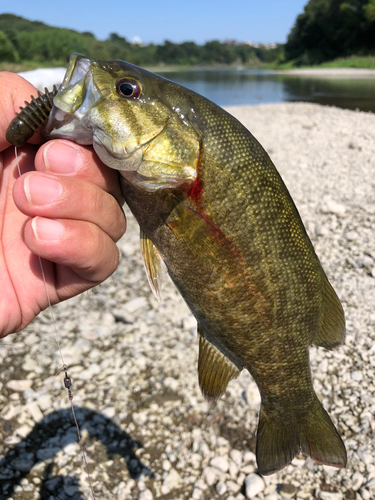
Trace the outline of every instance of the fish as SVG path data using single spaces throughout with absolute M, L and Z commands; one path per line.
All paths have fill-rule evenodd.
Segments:
M 299 452 L 306 454 L 318 463 L 341 468 L 347 466 L 345 445 L 314 391 L 309 358 L 309 345 L 331 349 L 343 343 L 345 338 L 345 319 L 342 306 L 320 263 L 295 205 L 282 179 L 265 150 L 249 131 L 229 113 L 207 99 L 192 91 L 146 70 L 122 61 L 90 60 L 75 52 L 71 57 L 64 80 L 53 100 L 54 104 L 45 129 L 46 139 L 63 138 L 85 145 L 92 145 L 99 158 L 110 168 L 118 170 L 124 199 L 139 223 L 141 252 L 152 292 L 160 300 L 162 267 L 166 266 L 168 273 L 196 319 L 199 340 L 198 379 L 205 399 L 214 401 L 224 393 L 229 382 L 247 368 L 257 385 L 261 396 L 256 448 L 258 470 L 263 476 L 285 468 Z

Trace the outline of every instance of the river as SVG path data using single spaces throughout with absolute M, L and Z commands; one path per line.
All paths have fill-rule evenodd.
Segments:
M 284 74 L 258 69 L 223 69 L 213 70 L 198 70 L 163 72 L 162 75 L 203 95 L 221 106 L 238 105 L 253 105 L 265 103 L 275 103 L 289 101 L 302 101 L 334 106 L 349 109 L 375 112 L 375 77 L 357 77 L 353 75 L 332 76 Z

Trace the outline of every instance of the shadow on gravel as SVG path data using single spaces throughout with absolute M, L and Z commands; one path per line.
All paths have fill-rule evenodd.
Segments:
M 0 489 L 0 499 L 4 493 L 8 498 L 36 464 L 46 462 L 46 466 L 42 474 L 37 476 L 41 479 L 39 490 L 39 500 L 49 499 L 53 494 L 53 498 L 69 498 L 73 500 L 84 500 L 79 491 L 79 477 L 74 477 L 74 469 L 63 476 L 53 476 L 54 460 L 56 454 L 73 443 L 77 443 L 77 433 L 70 409 L 54 411 L 49 414 L 34 427 L 30 433 L 0 460 L 0 469 L 2 492 Z M 96 441 L 100 441 L 104 448 L 103 452 L 106 456 L 96 460 L 97 456 L 88 454 L 94 461 L 100 463 L 109 460 L 115 460 L 115 475 L 121 474 L 121 465 L 125 460 L 129 476 L 135 480 L 142 473 L 153 477 L 153 472 L 144 465 L 135 454 L 135 450 L 142 447 L 142 443 L 135 440 L 104 415 L 85 407 L 74 407 L 75 411 L 81 434 L 85 436 L 84 443 L 86 451 Z M 84 471 L 84 466 L 81 461 L 81 451 L 78 455 L 80 462 L 76 465 Z M 89 469 L 91 473 L 95 467 L 89 459 Z M 61 470 L 64 466 L 56 464 Z M 67 455 L 71 455 L 66 448 Z

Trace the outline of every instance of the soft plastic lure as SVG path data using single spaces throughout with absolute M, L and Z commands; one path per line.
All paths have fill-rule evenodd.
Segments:
M 20 107 L 20 111 L 11 122 L 6 132 L 6 140 L 14 146 L 18 147 L 24 144 L 36 133 L 40 126 L 44 124 L 48 118 L 53 105 L 53 99 L 57 92 L 56 86 L 53 86 L 53 90 L 49 91 L 46 87 L 44 95 L 38 90 L 38 97 L 31 96 L 31 102 L 25 101 L 25 107 Z

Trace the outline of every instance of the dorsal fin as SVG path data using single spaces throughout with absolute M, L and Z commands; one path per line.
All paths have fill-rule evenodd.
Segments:
M 141 253 L 149 284 L 152 291 L 157 300 L 160 302 L 161 298 L 161 292 L 162 280 L 164 272 L 164 264 L 161 256 L 159 252 L 153 243 L 141 229 L 140 234 L 140 239 Z
M 323 291 L 323 311 L 322 311 L 320 327 L 316 337 L 311 340 L 313 344 L 327 349 L 331 349 L 343 343 L 345 339 L 345 321 L 344 312 L 340 301 L 325 275 L 324 274 Z
M 200 388 L 204 396 L 207 400 L 217 400 L 224 392 L 229 382 L 240 374 L 240 370 L 230 361 L 212 344 L 204 337 L 201 327 L 198 324 L 199 344 L 198 375 Z

